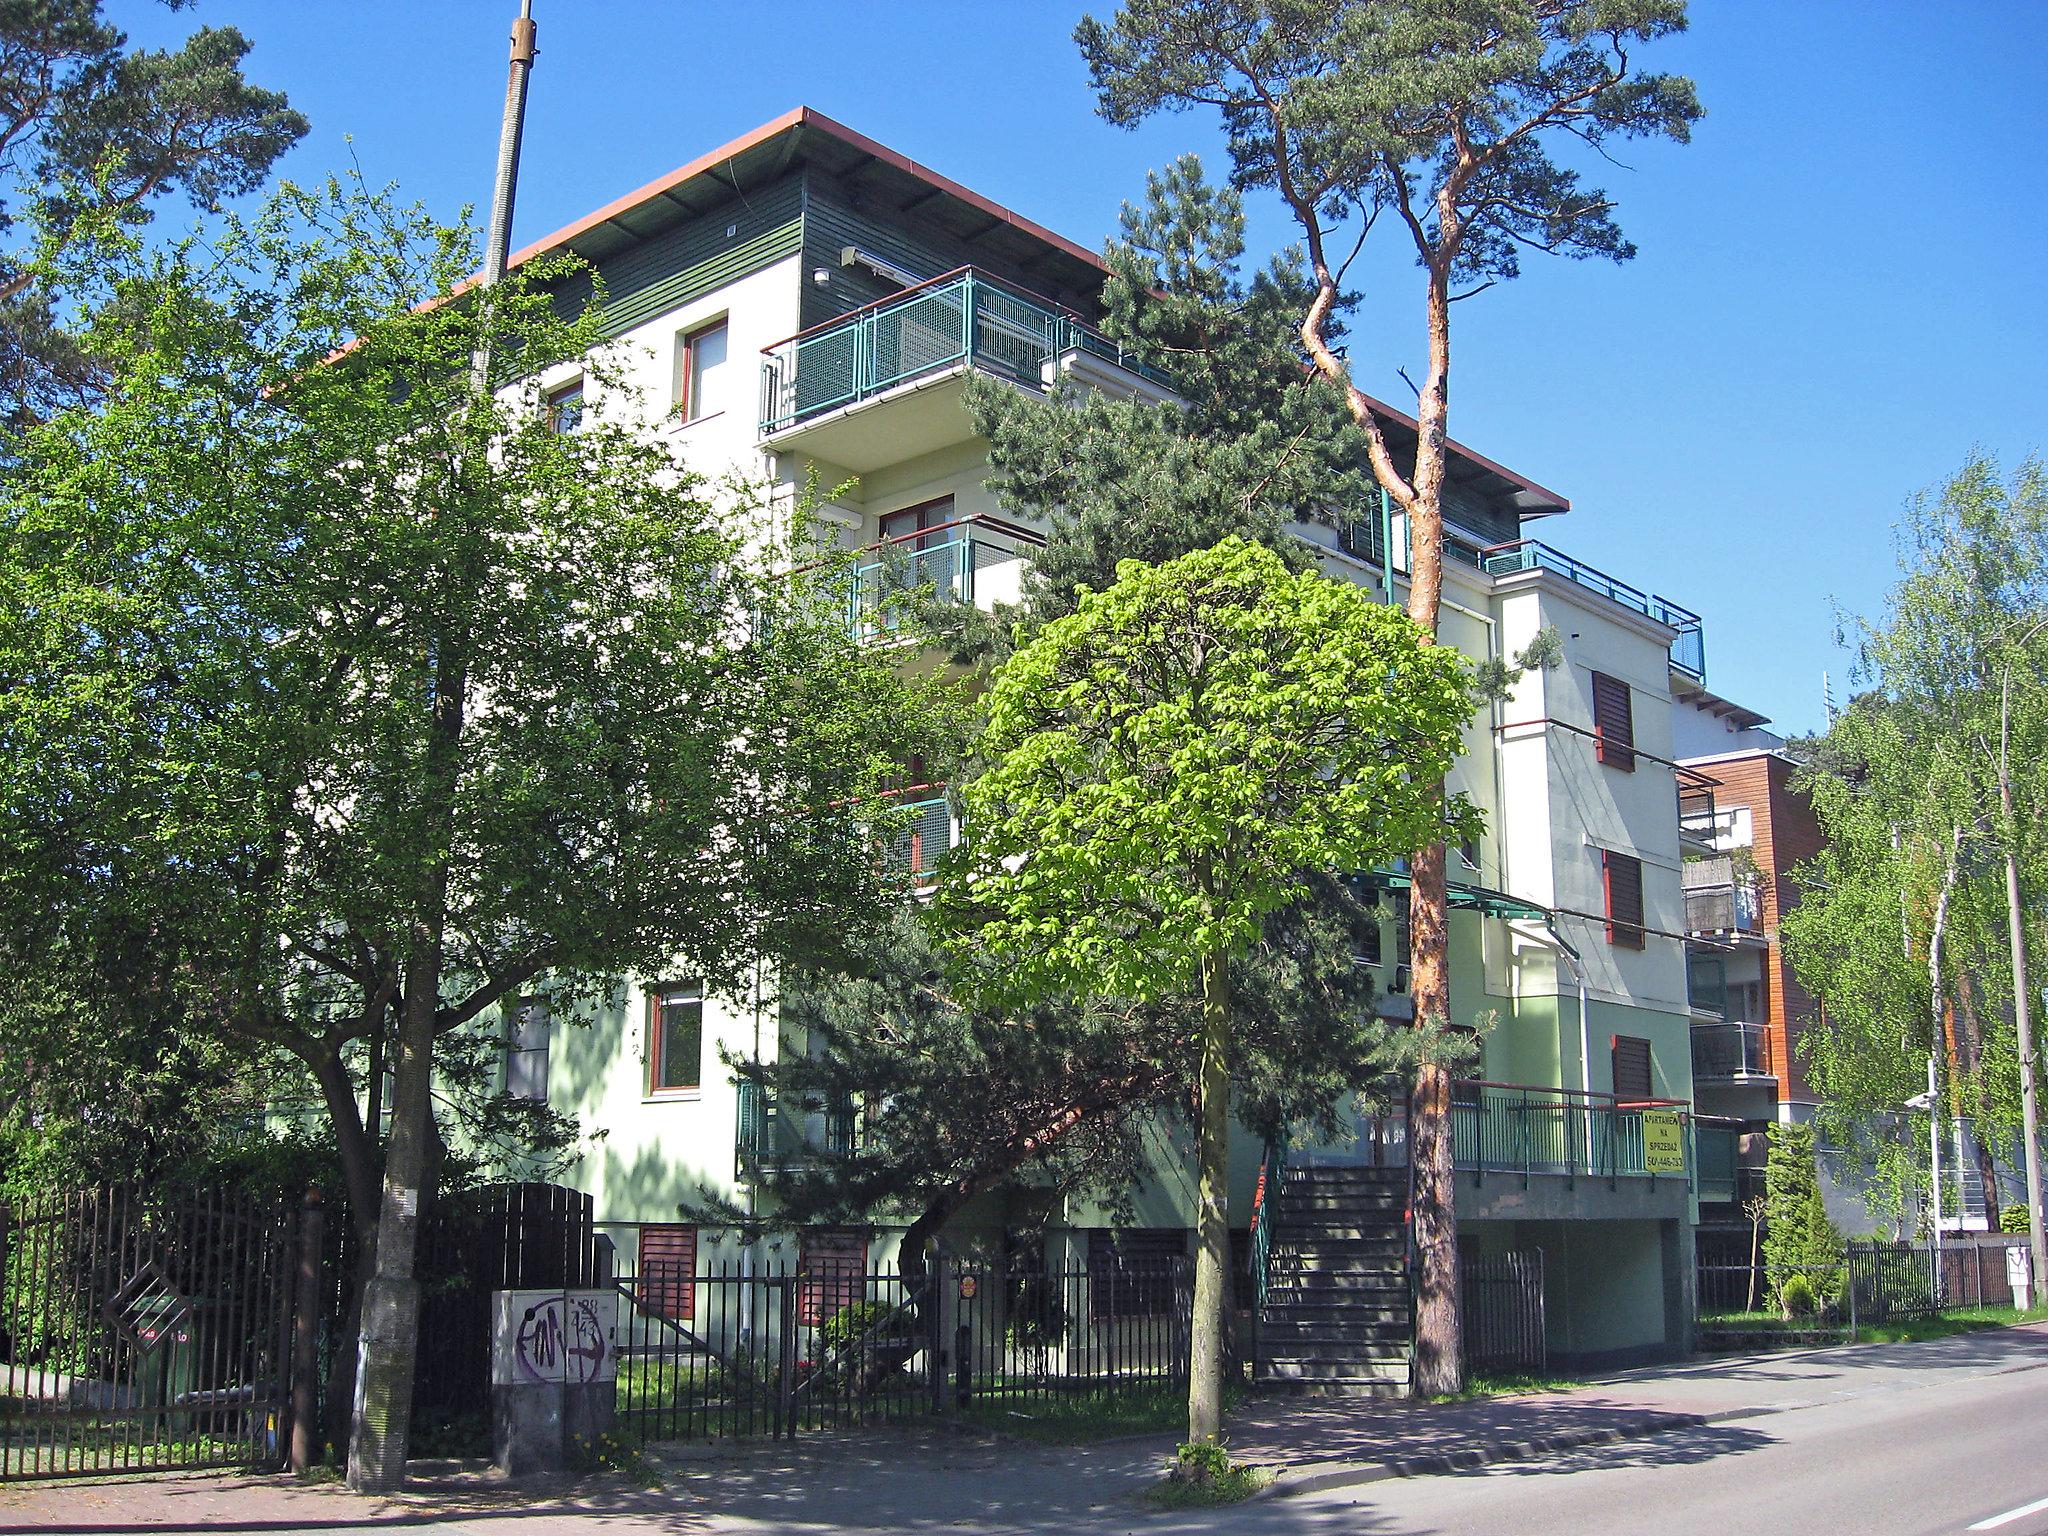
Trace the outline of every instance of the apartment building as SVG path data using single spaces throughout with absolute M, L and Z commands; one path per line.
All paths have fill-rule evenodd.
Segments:
M 1455 1022 L 1477 1034 L 1480 1065 L 1456 1102 L 1459 1225 L 1469 1254 L 1542 1251 L 1553 1357 L 1590 1363 L 1683 1348 L 1689 1339 L 1695 1156 L 1668 1151 L 1667 1132 L 1690 1133 L 1694 1072 L 1679 804 L 1681 693 L 1704 683 L 1700 618 L 1529 536 L 1570 504 L 1534 481 L 1460 446 L 1453 461 L 1442 637 L 1477 658 L 1510 657 L 1553 635 L 1555 655 L 1472 721 L 1455 782 L 1487 813 L 1486 837 L 1453 853 L 1452 975 Z M 1043 531 L 995 502 L 961 393 L 976 373 L 1041 393 L 1062 377 L 1123 394 L 1170 398 L 1172 380 L 1137 366 L 1094 326 L 1104 269 L 1088 250 L 815 112 L 799 108 L 597 211 L 513 258 L 571 249 L 601 273 L 612 332 L 635 356 L 636 383 L 693 468 L 714 479 L 731 470 L 771 485 L 770 515 L 809 483 L 838 489 L 822 512 L 844 549 L 893 547 L 946 596 L 984 606 L 1012 597 Z M 569 1177 L 673 1264 L 737 1261 L 750 1233 L 690 1226 L 678 1213 L 711 1197 L 770 1216 L 764 1170 L 856 1132 L 848 1117 L 763 1104 L 724 1063 L 789 1048 L 761 987 L 752 998 L 711 997 L 682 971 L 621 981 L 616 1004 L 582 1029 L 524 1015 L 507 1025 L 507 1091 L 539 1095 L 602 1131 Z M 1195 1208 L 1187 1157 L 1161 1129 L 1152 1171 L 1122 1220 L 1078 1202 L 1050 1213 L 1047 1253 L 1078 1265 L 1120 1250 L 1183 1251 Z M 1300 525 L 1327 572 L 1400 600 L 1406 588 L 1407 529 L 1383 508 L 1363 508 L 1349 526 Z M 1405 1013 L 1404 871 L 1360 872 L 1385 895 L 1388 919 L 1375 963 L 1390 1018 Z M 1340 1144 L 1290 1150 L 1298 1170 L 1399 1162 L 1399 1125 L 1364 1119 Z M 862 1232 L 777 1235 L 783 1257 L 881 1261 L 895 1242 L 886 1225 Z M 1233 1172 L 1233 1225 L 1250 1237 L 1276 1153 L 1242 1136 Z M 919 868 L 961 834 L 941 787 L 929 787 L 899 856 Z M 875 587 L 902 570 L 879 553 L 853 570 L 847 613 L 856 634 L 877 626 Z M 541 381 L 559 410 L 606 409 L 571 365 Z M 986 1200 L 961 1225 L 997 1235 L 1026 1207 Z

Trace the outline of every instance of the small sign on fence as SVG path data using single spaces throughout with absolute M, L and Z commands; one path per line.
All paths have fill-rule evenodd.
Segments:
M 1646 1109 L 1641 1113 L 1645 1169 L 1648 1174 L 1684 1174 L 1686 1170 L 1683 1123 L 1678 1112 L 1671 1110 Z

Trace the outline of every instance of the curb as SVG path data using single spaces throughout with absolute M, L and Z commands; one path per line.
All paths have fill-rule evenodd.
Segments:
M 1377 1462 L 1336 1463 L 1298 1477 L 1284 1465 L 1274 1468 L 1276 1476 L 1252 1497 L 1292 1497 L 1372 1484 L 1399 1478 L 1441 1475 L 1582 1448 L 1645 1439 L 1671 1431 L 1697 1428 L 1757 1415 L 1757 1409 L 1742 1409 L 1718 1415 L 1661 1414 L 1605 1427 L 1520 1440 L 1498 1441 L 1458 1451 Z

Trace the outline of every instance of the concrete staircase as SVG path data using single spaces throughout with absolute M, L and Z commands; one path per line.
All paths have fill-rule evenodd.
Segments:
M 1284 1169 L 1274 1204 L 1266 1299 L 1256 1327 L 1255 1380 L 1358 1395 L 1403 1396 L 1408 1392 L 1413 1323 L 1407 1267 L 1405 1217 L 1408 1194 L 1407 1169 L 1314 1164 Z

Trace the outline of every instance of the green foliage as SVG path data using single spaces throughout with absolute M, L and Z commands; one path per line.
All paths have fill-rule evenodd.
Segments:
M 1845 1260 L 1844 1241 L 1825 1211 L 1815 1156 L 1815 1134 L 1811 1125 L 1776 1123 L 1769 1128 L 1766 1173 L 1767 1226 L 1761 1250 L 1782 1310 L 1792 1317 L 1794 1301 L 1803 1294 L 1811 1307 L 1840 1290 L 1839 1271 Z
M 1450 649 L 1426 645 L 1409 620 L 1352 585 L 1290 571 L 1271 551 L 1235 539 L 1157 567 L 1123 562 L 1115 587 L 1090 595 L 997 670 L 980 749 L 992 765 L 963 792 L 975 835 L 947 899 L 963 931 L 972 932 L 996 964 L 980 983 L 989 994 L 1022 1000 L 1073 990 L 1154 999 L 1187 989 L 1199 959 L 1247 954 L 1269 916 L 1302 894 L 1303 872 L 1367 870 L 1433 840 L 1474 828 L 1476 812 L 1437 793 L 1472 708 L 1470 665 Z
M 638 408 L 594 306 L 568 314 L 554 299 L 568 263 L 531 262 L 491 293 L 489 310 L 440 300 L 473 268 L 473 236 L 349 185 L 287 192 L 209 242 L 127 257 L 103 270 L 92 342 L 113 371 L 100 409 L 67 411 L 29 437 L 0 509 L 0 931 L 10 972 L 56 977 L 61 1005 L 131 1061 L 165 1038 L 206 1040 L 268 1098 L 281 1062 L 329 1116 L 358 1210 L 374 1209 L 375 1170 L 355 1103 L 371 1042 L 391 1037 L 400 999 L 424 1000 L 450 1126 L 473 1109 L 481 1135 L 513 1124 L 488 1072 L 506 999 L 538 992 L 565 1025 L 629 974 L 689 967 L 713 988 L 742 986 L 760 952 L 813 956 L 859 945 L 887 908 L 876 877 L 874 791 L 943 727 L 943 705 L 847 637 L 829 561 L 804 579 L 775 581 L 763 569 L 803 545 L 800 527 L 759 549 L 760 507 L 719 508 Z M 580 367 L 592 407 L 575 433 L 552 431 L 539 401 L 543 373 Z M 34 1033 L 40 1099 L 16 1111 L 40 1118 L 67 1070 L 61 1028 Z M 471 361 L 487 341 L 505 383 L 479 399 Z
M 1147 1501 L 1160 1508 L 1204 1507 L 1242 1502 L 1270 1480 L 1271 1474 L 1259 1468 L 1232 1462 L 1223 1447 L 1212 1442 L 1184 1443 L 1177 1448 L 1174 1464 L 1166 1478 L 1146 1489 Z
M 1999 1229 L 2005 1233 L 2020 1234 L 2031 1232 L 2030 1213 L 2024 1204 L 2010 1204 L 2000 1208 Z
M 1787 1319 L 1803 1319 L 1813 1317 L 1820 1309 L 1820 1298 L 1812 1279 L 1804 1273 L 1795 1273 L 1782 1280 L 1778 1286 L 1781 1310 Z
M 1396 210 L 1424 252 L 1443 251 L 1451 281 L 1484 283 L 1515 277 L 1523 248 L 1621 260 L 1635 253 L 1613 220 L 1614 199 L 1553 157 L 1550 147 L 1570 137 L 1596 149 L 1633 137 L 1665 137 L 1684 143 L 1701 111 L 1690 80 L 1632 71 L 1630 57 L 1639 44 L 1684 30 L 1684 0 L 1486 0 L 1449 9 L 1417 0 L 1289 0 L 1249 6 L 1236 0 L 1125 0 L 1108 23 L 1086 17 L 1076 33 L 1106 118 L 1130 126 L 1156 112 L 1212 103 L 1220 108 L 1240 186 L 1271 188 L 1334 219 Z
M 253 190 L 309 126 L 280 93 L 250 84 L 241 71 L 250 43 L 233 27 L 199 29 L 176 51 L 131 49 L 122 33 L 103 18 L 100 0 L 43 0 L 0 8 L 0 179 L 16 185 L 0 188 L 0 231 L 27 224 L 38 232 L 36 244 L 0 254 L 0 412 L 14 430 L 94 391 L 103 381 L 103 363 L 60 311 L 81 277 L 79 271 L 153 216 L 153 204 L 177 192 L 202 211 Z
M 899 1309 L 890 1303 L 877 1299 L 848 1304 L 831 1313 L 817 1326 L 817 1338 L 821 1348 L 828 1351 L 842 1350 L 867 1336 Z
M 1826 1102 L 1835 1135 L 1887 1122 L 1906 1098 L 1923 1091 L 1929 1048 L 1943 1039 L 1943 1110 L 1971 1117 L 1990 1143 L 2004 1140 L 2019 1127 L 2018 1065 L 2004 871 L 2008 850 L 2018 866 L 2024 910 L 2031 911 L 2048 865 L 2043 813 L 2048 804 L 2048 470 L 2032 459 L 2007 478 L 1980 455 L 1936 492 L 1914 498 L 1901 531 L 1900 576 L 1880 617 L 1853 623 L 1864 689 L 1815 744 L 1799 785 L 1810 795 L 1826 845 L 1794 873 L 1803 897 L 1782 923 L 1787 952 L 1802 982 L 1825 1006 L 1825 1028 L 1807 1031 L 1807 1076 Z M 2010 814 L 2000 795 L 2001 764 L 2009 770 Z M 1902 1166 L 1901 1195 L 1916 1194 Z M 2038 922 L 2029 921 L 2030 944 L 2039 945 Z

